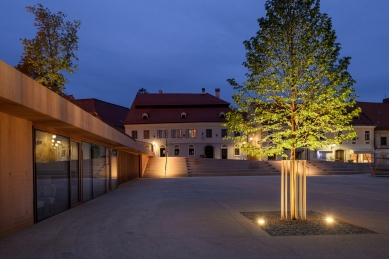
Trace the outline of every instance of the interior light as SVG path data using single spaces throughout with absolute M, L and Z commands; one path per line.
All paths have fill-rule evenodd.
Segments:
M 57 141 L 57 143 L 61 143 L 61 141 Z
M 254 140 L 252 139 L 254 138 L 250 137 L 250 141 Z
M 55 145 L 56 146 L 58 146 L 57 142 Z
M 56 135 L 52 135 L 52 138 L 56 138 Z
M 55 142 L 54 138 L 53 140 L 52 138 L 52 142 Z

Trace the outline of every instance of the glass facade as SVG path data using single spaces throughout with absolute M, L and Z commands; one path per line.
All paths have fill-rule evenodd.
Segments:
M 64 211 L 70 208 L 69 196 L 69 173 L 70 159 L 69 154 L 70 148 L 70 143 L 69 138 L 62 136 L 36 130 L 35 133 L 35 155 L 36 203 L 36 216 L 37 222 Z
M 35 203 L 36 221 L 38 222 L 68 209 L 77 204 L 91 200 L 104 194 L 109 190 L 113 190 L 117 188 L 118 184 L 118 171 L 117 150 L 112 150 L 105 147 L 85 142 L 80 142 L 72 141 L 67 137 L 38 130 L 35 130 L 34 160 L 35 172 Z

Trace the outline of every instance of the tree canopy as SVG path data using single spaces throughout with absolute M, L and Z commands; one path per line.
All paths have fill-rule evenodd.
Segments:
M 68 16 L 61 12 L 55 14 L 50 12 L 49 8 L 44 8 L 40 3 L 36 6 L 27 6 L 25 10 L 35 15 L 35 21 L 33 25 L 37 27 L 37 35 L 32 39 L 21 38 L 24 52 L 19 63 L 15 68 L 52 90 L 58 93 L 63 93 L 65 84 L 69 82 L 61 72 L 73 73 L 78 71 L 78 66 L 72 63 L 78 59 L 74 52 L 78 50 L 78 39 L 77 32 L 81 24 L 80 20 L 68 21 L 63 20 Z
M 286 157 L 286 150 L 290 150 L 290 159 L 294 161 L 296 148 L 305 147 L 311 150 L 334 143 L 338 144 L 343 140 L 354 138 L 356 134 L 349 122 L 360 113 L 360 109 L 354 107 L 357 96 L 352 86 L 355 82 L 347 70 L 351 57 L 338 58 L 340 50 L 340 44 L 336 42 L 335 32 L 332 28 L 332 23 L 328 15 L 320 12 L 320 0 L 268 0 L 265 5 L 267 13 L 265 17 L 258 19 L 260 28 L 255 37 L 243 42 L 247 51 L 246 60 L 243 64 L 248 70 L 246 74 L 247 81 L 239 85 L 233 78 L 227 81 L 239 92 L 233 95 L 235 106 L 227 116 L 227 124 L 230 132 L 242 132 L 241 136 L 233 137 L 237 141 L 248 142 L 242 147 L 249 155 L 262 156 L 282 155 Z M 263 138 L 256 143 L 252 143 L 248 140 L 251 134 L 256 134 L 260 130 Z
M 146 89 L 142 87 L 142 88 L 139 89 L 137 93 L 138 94 L 147 94 L 150 93 L 146 90 L 148 89 Z

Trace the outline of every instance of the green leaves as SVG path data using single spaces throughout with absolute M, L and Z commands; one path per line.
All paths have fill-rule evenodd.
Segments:
M 64 21 L 66 15 L 61 12 L 53 15 L 48 8 L 44 8 L 40 3 L 36 6 L 27 6 L 26 11 L 35 14 L 34 26 L 37 27 L 37 35 L 32 39 L 21 39 L 24 47 L 24 52 L 20 62 L 15 68 L 52 90 L 58 93 L 62 93 L 68 80 L 63 75 L 60 71 L 65 71 L 69 73 L 74 73 L 78 71 L 78 66 L 73 64 L 73 60 L 79 60 L 75 54 L 78 49 L 78 40 L 77 31 L 80 27 L 81 23 L 78 19 L 72 22 Z
M 244 133 L 247 139 L 248 134 L 257 134 L 261 135 L 259 143 L 248 143 L 245 147 L 246 151 L 260 156 L 277 154 L 286 156 L 285 149 L 295 149 L 301 147 L 313 149 L 353 138 L 355 134 L 353 127 L 349 125 L 353 117 L 358 116 L 360 109 L 354 109 L 356 95 L 352 86 L 355 82 L 347 71 L 351 57 L 339 58 L 340 44 L 335 42 L 336 38 L 335 32 L 332 28 L 332 23 L 328 15 L 320 13 L 319 0 L 268 0 L 265 5 L 267 12 L 266 17 L 258 19 L 260 28 L 256 36 L 243 43 L 247 51 L 246 60 L 243 64 L 248 70 L 247 81 L 240 85 L 233 78 L 227 81 L 239 92 L 232 96 L 236 107 L 227 116 L 227 125 L 231 131 L 239 131 Z

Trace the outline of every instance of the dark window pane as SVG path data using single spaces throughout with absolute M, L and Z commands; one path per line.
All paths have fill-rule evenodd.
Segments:
M 92 145 L 88 143 L 83 142 L 82 145 L 83 158 L 82 163 L 82 190 L 83 196 L 82 198 L 83 202 L 88 201 L 92 199 L 92 175 L 93 177 L 92 170 L 92 166 L 91 147 Z
M 76 142 L 71 142 L 71 204 L 75 204 L 81 201 L 80 199 L 79 186 L 79 144 Z

